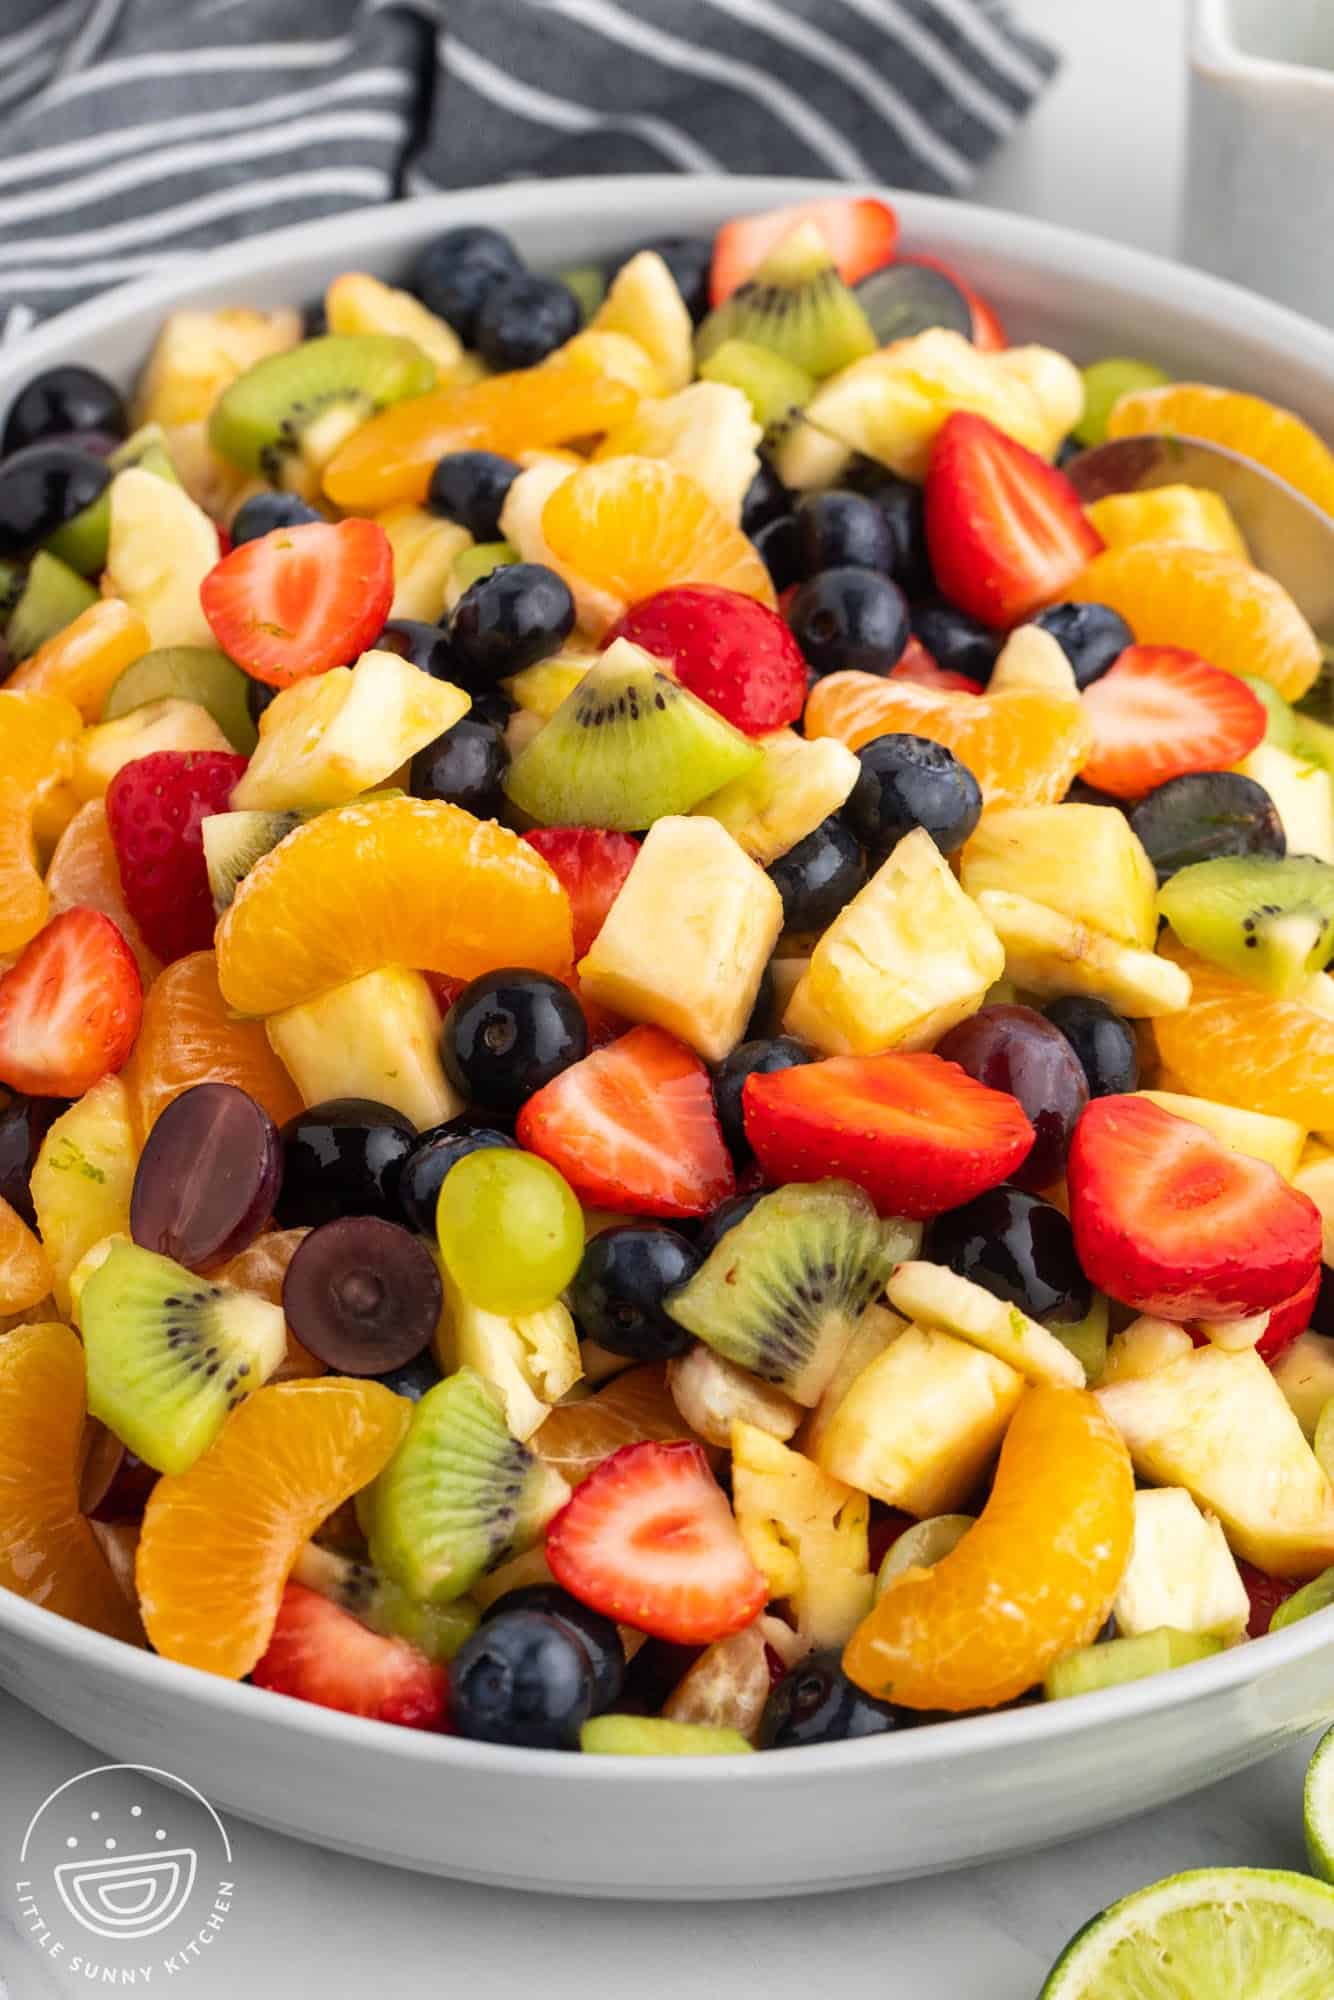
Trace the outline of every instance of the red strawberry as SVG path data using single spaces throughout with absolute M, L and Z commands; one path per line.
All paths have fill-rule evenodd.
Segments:
M 734 1191 L 733 1167 L 719 1128 L 708 1072 L 696 1055 L 659 1027 L 639 1026 L 571 1066 L 530 1098 L 519 1115 L 515 1131 L 522 1146 L 555 1164 L 584 1203 L 633 1214 L 693 1216 L 706 1214 Z
M 227 811 L 230 794 L 246 769 L 246 758 L 233 753 L 160 751 L 121 767 L 106 794 L 106 812 L 127 906 L 152 950 L 166 962 L 212 946 L 215 914 L 207 878 L 201 829 L 204 818 Z
M 522 836 L 543 856 L 566 890 L 573 914 L 575 959 L 581 958 L 591 947 L 639 852 L 639 842 L 628 834 L 581 826 L 560 826 L 535 829 Z
M 1007 1179 L 1034 1145 L 1034 1129 L 1014 1097 L 975 1081 L 958 1065 L 929 1053 L 893 1053 L 863 1058 L 831 1058 L 781 1072 L 751 1075 L 742 1089 L 744 1130 L 770 1182 L 814 1181 L 830 1176 L 855 1182 L 871 1197 L 880 1213 L 924 1218 L 958 1205 Z
M 353 518 L 334 524 L 319 522 L 275 529 L 234 549 L 209 572 L 199 588 L 203 612 L 222 649 L 255 678 L 277 687 L 352 661 L 373 642 L 385 623 L 393 593 L 393 554 L 384 530 L 371 520 Z
M 346 1610 L 312 1589 L 290 1582 L 285 1587 L 269 1646 L 251 1674 L 255 1685 L 345 1713 L 419 1729 L 440 1730 L 446 1727 L 447 1674 L 406 1641 L 374 1633 Z
M 652 1636 L 679 1643 L 701 1645 L 735 1633 L 751 1623 L 767 1601 L 768 1585 L 748 1554 L 726 1500 L 698 1443 L 649 1441 L 626 1445 L 609 1456 L 585 1479 L 547 1528 L 546 1557 L 555 1579 L 584 1604 Z
M 813 222 L 825 241 L 844 281 L 850 285 L 892 260 L 898 238 L 898 222 L 894 209 L 873 198 L 832 197 L 803 203 L 760 214 L 739 216 L 721 227 L 716 236 L 710 275 L 710 303 L 715 307 L 754 274 L 769 252 L 802 223 Z
M 1239 1559 L 1237 1566 L 1251 1603 L 1251 1613 L 1247 1628 L 1248 1637 L 1254 1639 L 1268 1634 L 1274 1613 L 1301 1587 L 1300 1580 L 1274 1577 Z
M 981 694 L 983 690 L 981 684 L 969 677 L 955 671 L 941 668 L 916 636 L 910 636 L 900 658 L 885 678 L 905 680 L 941 691 L 962 693 Z
M 1078 1259 L 1094 1285 L 1139 1312 L 1181 1321 L 1245 1316 L 1291 1299 L 1318 1267 L 1321 1247 L 1321 1218 L 1311 1199 L 1289 1185 L 1270 1164 L 1235 1152 L 1207 1130 L 1135 1095 L 1113 1095 L 1091 1101 L 1076 1126 L 1067 1169 L 1071 1220 Z
M 937 257 L 916 253 L 908 261 L 928 266 L 940 272 L 954 284 L 968 302 L 972 316 L 972 342 L 981 351 L 995 351 L 1005 348 L 1009 343 L 1005 330 L 994 308 L 968 285 L 954 267 Z
M 957 411 L 948 418 L 934 442 L 925 488 L 925 517 L 929 552 L 938 587 L 948 599 L 989 625 L 1005 630 L 1016 625 L 1061 594 L 1104 544 L 1085 516 L 1077 493 L 1066 476 L 978 415 Z
M 781 614 L 735 591 L 708 584 L 688 584 L 667 588 L 633 606 L 606 634 L 604 645 L 624 636 L 665 662 L 683 686 L 747 735 L 761 735 L 789 725 L 801 716 L 807 692 L 807 665 L 790 629 Z
M 427 970 L 422 975 L 430 989 L 440 1011 L 442 1018 L 469 982 L 464 980 Z
M 136 961 L 119 928 L 108 917 L 90 908 L 74 907 L 56 916 L 26 946 L 15 963 L 0 979 L 0 1081 L 25 1094 L 42 1097 L 78 1097 L 126 1062 L 138 1031 L 142 1007 L 142 987 Z
M 1093 735 L 1093 747 L 1082 774 L 1088 785 L 1122 798 L 1137 798 L 1171 778 L 1185 774 L 1229 768 L 1246 756 L 1263 738 L 1268 720 L 1263 703 L 1238 676 L 1213 666 L 1191 651 L 1174 647 L 1136 644 L 1124 649 L 1111 668 L 1085 690 L 1081 701 Z

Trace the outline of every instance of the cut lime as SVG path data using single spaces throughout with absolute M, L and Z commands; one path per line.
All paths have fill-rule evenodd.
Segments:
M 1310 1762 L 1304 1788 L 1304 1830 L 1306 1847 L 1312 1870 L 1326 1883 L 1334 1882 L 1334 1728 L 1322 1737 Z
M 1334 1991 L 1334 1889 L 1293 1872 L 1240 1867 L 1200 1869 L 1168 1878 L 1116 1902 L 1074 1936 L 1047 1979 L 1038 2000 L 1327 2000 Z

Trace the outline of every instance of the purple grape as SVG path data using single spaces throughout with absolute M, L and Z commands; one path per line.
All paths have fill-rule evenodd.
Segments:
M 277 1129 L 264 1109 L 239 1087 L 217 1082 L 198 1085 L 182 1093 L 159 1115 L 148 1136 L 135 1174 L 130 1211 L 131 1234 L 136 1243 L 198 1271 L 238 1253 L 254 1240 L 271 1217 L 281 1182 L 282 1148 Z
M 141 1518 L 149 1495 L 159 1476 L 156 1470 L 127 1449 L 114 1434 L 95 1420 L 91 1420 L 95 1428 L 85 1456 L 80 1485 L 80 1510 L 86 1517 L 103 1522 L 133 1521 Z
M 55 1098 L 33 1098 L 0 1089 L 0 1196 L 32 1229 L 36 1222 L 30 1187 L 31 1170 L 48 1128 L 68 1107 L 66 1101 Z
M 399 1225 L 371 1216 L 337 1218 L 311 1231 L 291 1260 L 283 1284 L 283 1310 L 295 1337 L 333 1371 L 356 1376 L 378 1376 L 402 1366 L 424 1352 L 434 1334 L 442 1306 L 442 1284 L 435 1261 L 423 1241 Z
M 988 1006 L 950 1031 L 936 1046 L 938 1056 L 957 1063 L 977 1081 L 1016 1097 L 1037 1134 L 1032 1150 L 1011 1179 L 1014 1185 L 1033 1192 L 1052 1186 L 1062 1176 L 1073 1129 L 1088 1101 L 1088 1082 L 1072 1047 L 1056 1026 L 1034 1010 L 1017 1004 Z

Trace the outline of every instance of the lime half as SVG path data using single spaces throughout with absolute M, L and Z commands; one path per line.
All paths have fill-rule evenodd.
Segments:
M 1329 2000 L 1334 1993 L 1334 1889 L 1293 1872 L 1238 1867 L 1203 1869 L 1177 1875 L 1132 1894 L 1108 1908 L 1075 1936 L 1047 1979 L 1039 2000 Z
M 1330 1730 L 1320 1741 L 1309 1765 L 1304 1791 L 1304 1830 L 1307 1850 L 1313 1872 L 1327 1883 L 1334 1883 L 1334 1730 Z

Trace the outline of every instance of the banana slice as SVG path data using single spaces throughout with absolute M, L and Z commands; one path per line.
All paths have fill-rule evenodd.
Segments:
M 1059 1387 L 1083 1387 L 1086 1378 L 1082 1363 L 1051 1332 L 1019 1310 L 949 1268 L 914 1259 L 899 1266 L 885 1288 L 892 1306 L 918 1326 L 955 1335 L 1007 1364 L 1032 1381 Z
M 806 1412 L 779 1389 L 747 1371 L 701 1342 L 667 1363 L 667 1384 L 678 1411 L 692 1430 L 707 1442 L 730 1450 L 733 1420 L 761 1430 L 782 1442 L 792 1437 Z
M 1184 969 L 1152 953 L 1119 943 L 1109 936 L 1020 895 L 994 890 L 981 890 L 976 905 L 990 923 L 1004 948 L 1007 974 L 1021 990 L 1043 997 L 1078 994 L 1100 998 L 1131 1018 L 1152 1018 L 1184 1010 L 1191 997 L 1191 981 Z
M 547 501 L 581 461 L 547 457 L 527 467 L 510 485 L 500 517 L 500 535 L 517 550 L 522 560 L 557 569 L 570 589 L 575 603 L 579 631 L 596 639 L 625 612 L 626 604 L 621 600 L 569 569 L 556 563 L 542 529 L 542 515 Z
M 591 332 L 610 331 L 628 335 L 648 353 L 668 390 L 681 389 L 693 379 L 693 328 L 688 309 L 665 261 L 655 251 L 643 250 L 627 262 L 616 275 L 604 301 L 589 324 Z
M 216 645 L 200 605 L 199 584 L 220 559 L 217 532 L 211 520 L 179 485 L 134 466 L 117 473 L 109 486 L 110 526 L 104 585 L 106 593 L 120 597 L 145 620 L 153 648 Z
M 1040 691 L 1064 699 L 1079 700 L 1079 691 L 1072 665 L 1056 639 L 1039 625 L 1029 624 L 1018 628 L 1010 634 L 997 659 L 988 683 L 988 693 L 1019 688 Z

